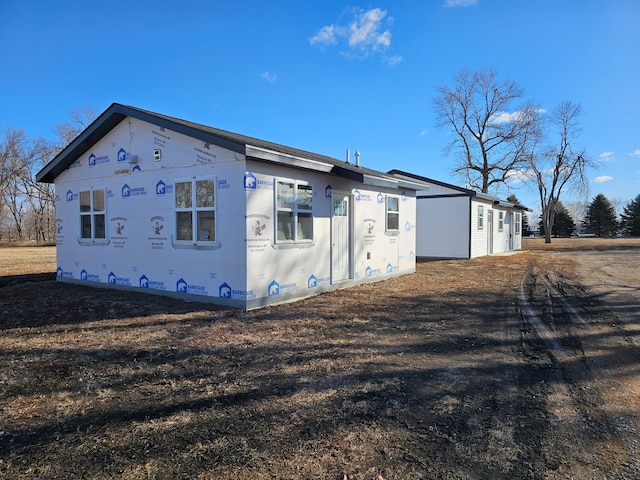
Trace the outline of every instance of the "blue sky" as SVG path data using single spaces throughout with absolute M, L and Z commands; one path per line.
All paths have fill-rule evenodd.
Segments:
M 601 166 L 589 172 L 590 188 L 587 201 L 599 193 L 625 204 L 640 193 L 640 130 L 637 119 L 640 108 L 640 0 L 435 0 L 342 2 L 330 0 L 138 1 L 58 1 L 3 0 L 0 4 L 0 72 L 0 133 L 10 126 L 24 128 L 29 135 L 51 137 L 54 125 L 69 118 L 69 109 L 92 106 L 99 114 L 114 101 L 342 159 L 347 148 L 360 151 L 362 165 L 383 171 L 396 168 L 459 185 L 463 181 L 451 173 L 452 160 L 442 152 L 449 140 L 448 131 L 436 129 L 432 101 L 438 85 L 453 85 L 453 76 L 461 69 L 495 68 L 501 78 L 510 77 L 547 110 L 564 99 L 583 105 L 581 144 Z M 521 201 L 536 210 L 540 208 L 535 193 L 522 187 L 514 191 Z

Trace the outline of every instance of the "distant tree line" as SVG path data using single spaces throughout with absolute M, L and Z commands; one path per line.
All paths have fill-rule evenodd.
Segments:
M 55 194 L 53 185 L 35 182 L 35 174 L 80 133 L 84 130 L 95 117 L 94 109 L 87 107 L 83 111 L 71 110 L 69 120 L 55 125 L 53 140 L 42 137 L 30 137 L 23 128 L 9 126 L 0 135 L 0 243 L 29 241 L 43 243 L 55 241 Z
M 624 206 L 622 213 L 618 216 L 613 205 L 605 195 L 599 193 L 588 205 L 583 219 L 578 226 L 567 208 L 560 202 L 556 203 L 555 220 L 550 234 L 555 237 L 566 237 L 574 235 L 590 235 L 598 237 L 608 237 L 617 235 L 632 236 L 640 236 L 640 194 Z M 538 224 L 538 230 L 541 235 L 545 234 L 542 218 Z

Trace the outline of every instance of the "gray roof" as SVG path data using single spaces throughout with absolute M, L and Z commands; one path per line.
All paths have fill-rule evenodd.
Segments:
M 421 183 L 428 188 L 428 184 L 432 184 L 445 187 L 459 192 L 458 196 L 467 196 L 489 201 L 496 205 L 500 205 L 519 210 L 530 211 L 532 210 L 522 205 L 508 202 L 492 195 L 479 192 L 422 176 L 415 174 L 395 169 L 388 172 L 388 174 L 399 178 L 405 178 L 410 179 L 415 182 Z
M 385 173 L 352 164 L 342 160 L 235 133 L 144 110 L 134 107 L 114 103 L 106 110 L 62 151 L 37 173 L 36 180 L 40 182 L 53 183 L 56 177 L 61 173 L 127 117 L 135 118 L 235 152 L 244 155 L 249 159 L 282 164 L 294 167 L 323 172 L 349 179 L 365 184 L 419 190 L 419 185 L 408 179 L 404 180 Z

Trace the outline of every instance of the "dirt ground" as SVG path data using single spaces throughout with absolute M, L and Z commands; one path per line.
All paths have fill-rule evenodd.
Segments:
M 54 248 L 0 249 L 0 477 L 12 479 L 317 479 L 344 480 L 437 479 L 631 479 L 640 477 L 640 239 L 554 239 L 551 246 L 532 238 L 520 254 L 473 259 L 419 262 L 416 274 L 247 313 L 153 296 L 56 283 Z

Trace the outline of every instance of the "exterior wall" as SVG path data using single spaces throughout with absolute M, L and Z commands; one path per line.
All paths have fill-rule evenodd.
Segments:
M 334 176 L 262 162 L 248 161 L 243 156 L 136 119 L 127 118 L 97 143 L 76 162 L 56 178 L 58 280 L 114 288 L 131 289 L 249 309 L 299 298 L 338 288 L 415 272 L 415 192 L 365 186 Z M 186 245 L 176 242 L 175 185 L 177 181 L 204 177 L 215 177 L 216 230 L 214 243 L 203 246 Z M 313 240 L 305 244 L 281 245 L 275 241 L 275 201 L 274 182 L 276 178 L 305 181 L 313 186 Z M 333 190 L 351 194 L 351 277 L 338 283 L 331 280 L 331 194 Z M 81 240 L 79 193 L 93 188 L 106 190 L 106 241 Z M 385 232 L 385 194 L 399 197 L 399 230 L 393 234 Z M 154 161 L 154 149 L 161 149 L 161 161 Z M 127 154 L 137 156 L 132 164 Z
M 515 209 L 496 206 L 492 203 L 488 201 L 483 201 L 476 198 L 472 199 L 471 218 L 472 245 L 471 250 L 471 258 L 491 254 L 501 253 L 521 249 L 522 229 L 521 230 L 522 213 Z M 481 204 L 484 208 L 484 214 L 483 229 L 478 229 L 478 208 Z M 516 215 L 519 215 L 520 221 L 520 227 L 516 233 Z M 500 231 L 500 211 L 504 216 L 504 221 L 502 229 Z M 493 222 L 493 227 L 489 224 L 490 212 L 492 212 Z M 493 249 L 490 248 L 490 236 L 492 232 Z
M 415 272 L 415 192 L 399 192 L 394 189 L 373 189 L 336 177 L 257 162 L 248 161 L 245 185 L 247 212 L 247 290 L 251 296 L 251 307 L 281 302 L 355 284 L 383 279 L 395 275 Z M 314 230 L 313 241 L 296 244 L 281 244 L 276 240 L 275 187 L 276 180 L 306 181 L 313 187 L 313 200 Z M 332 248 L 332 195 L 334 191 L 351 195 L 351 271 L 349 279 L 336 282 L 332 280 L 331 262 Z M 394 235 L 385 233 L 385 194 L 399 197 L 400 231 Z
M 471 224 L 471 258 L 486 255 L 490 253 L 489 244 L 490 227 L 489 222 L 489 211 L 492 211 L 492 203 L 487 201 L 481 201 L 474 197 L 471 201 L 471 216 L 470 220 Z M 483 206 L 483 217 L 482 228 L 479 228 L 479 206 Z M 494 231 L 495 233 L 497 223 L 494 217 Z
M 417 233 L 417 255 L 421 257 L 452 258 L 469 258 L 469 244 L 470 240 L 469 223 L 469 196 L 457 196 L 455 197 L 438 197 L 434 198 L 424 197 L 417 199 L 416 229 Z M 433 193 L 430 187 L 429 194 Z
M 129 117 L 121 123 L 69 168 L 56 178 L 58 279 L 62 280 L 126 288 L 143 288 L 155 293 L 176 294 L 181 291 L 180 296 L 218 296 L 221 279 L 232 284 L 243 285 L 247 259 L 244 253 L 244 230 L 234 227 L 245 213 L 243 184 L 244 161 L 238 161 L 233 153 Z M 215 176 L 216 232 L 216 246 L 204 248 L 177 246 L 175 240 L 174 187 L 176 179 Z M 91 188 L 106 188 L 106 242 L 85 242 L 80 240 L 79 191 Z M 124 155 L 125 151 L 137 156 L 137 163 L 129 164 Z M 154 149 L 161 149 L 161 161 L 154 161 Z

